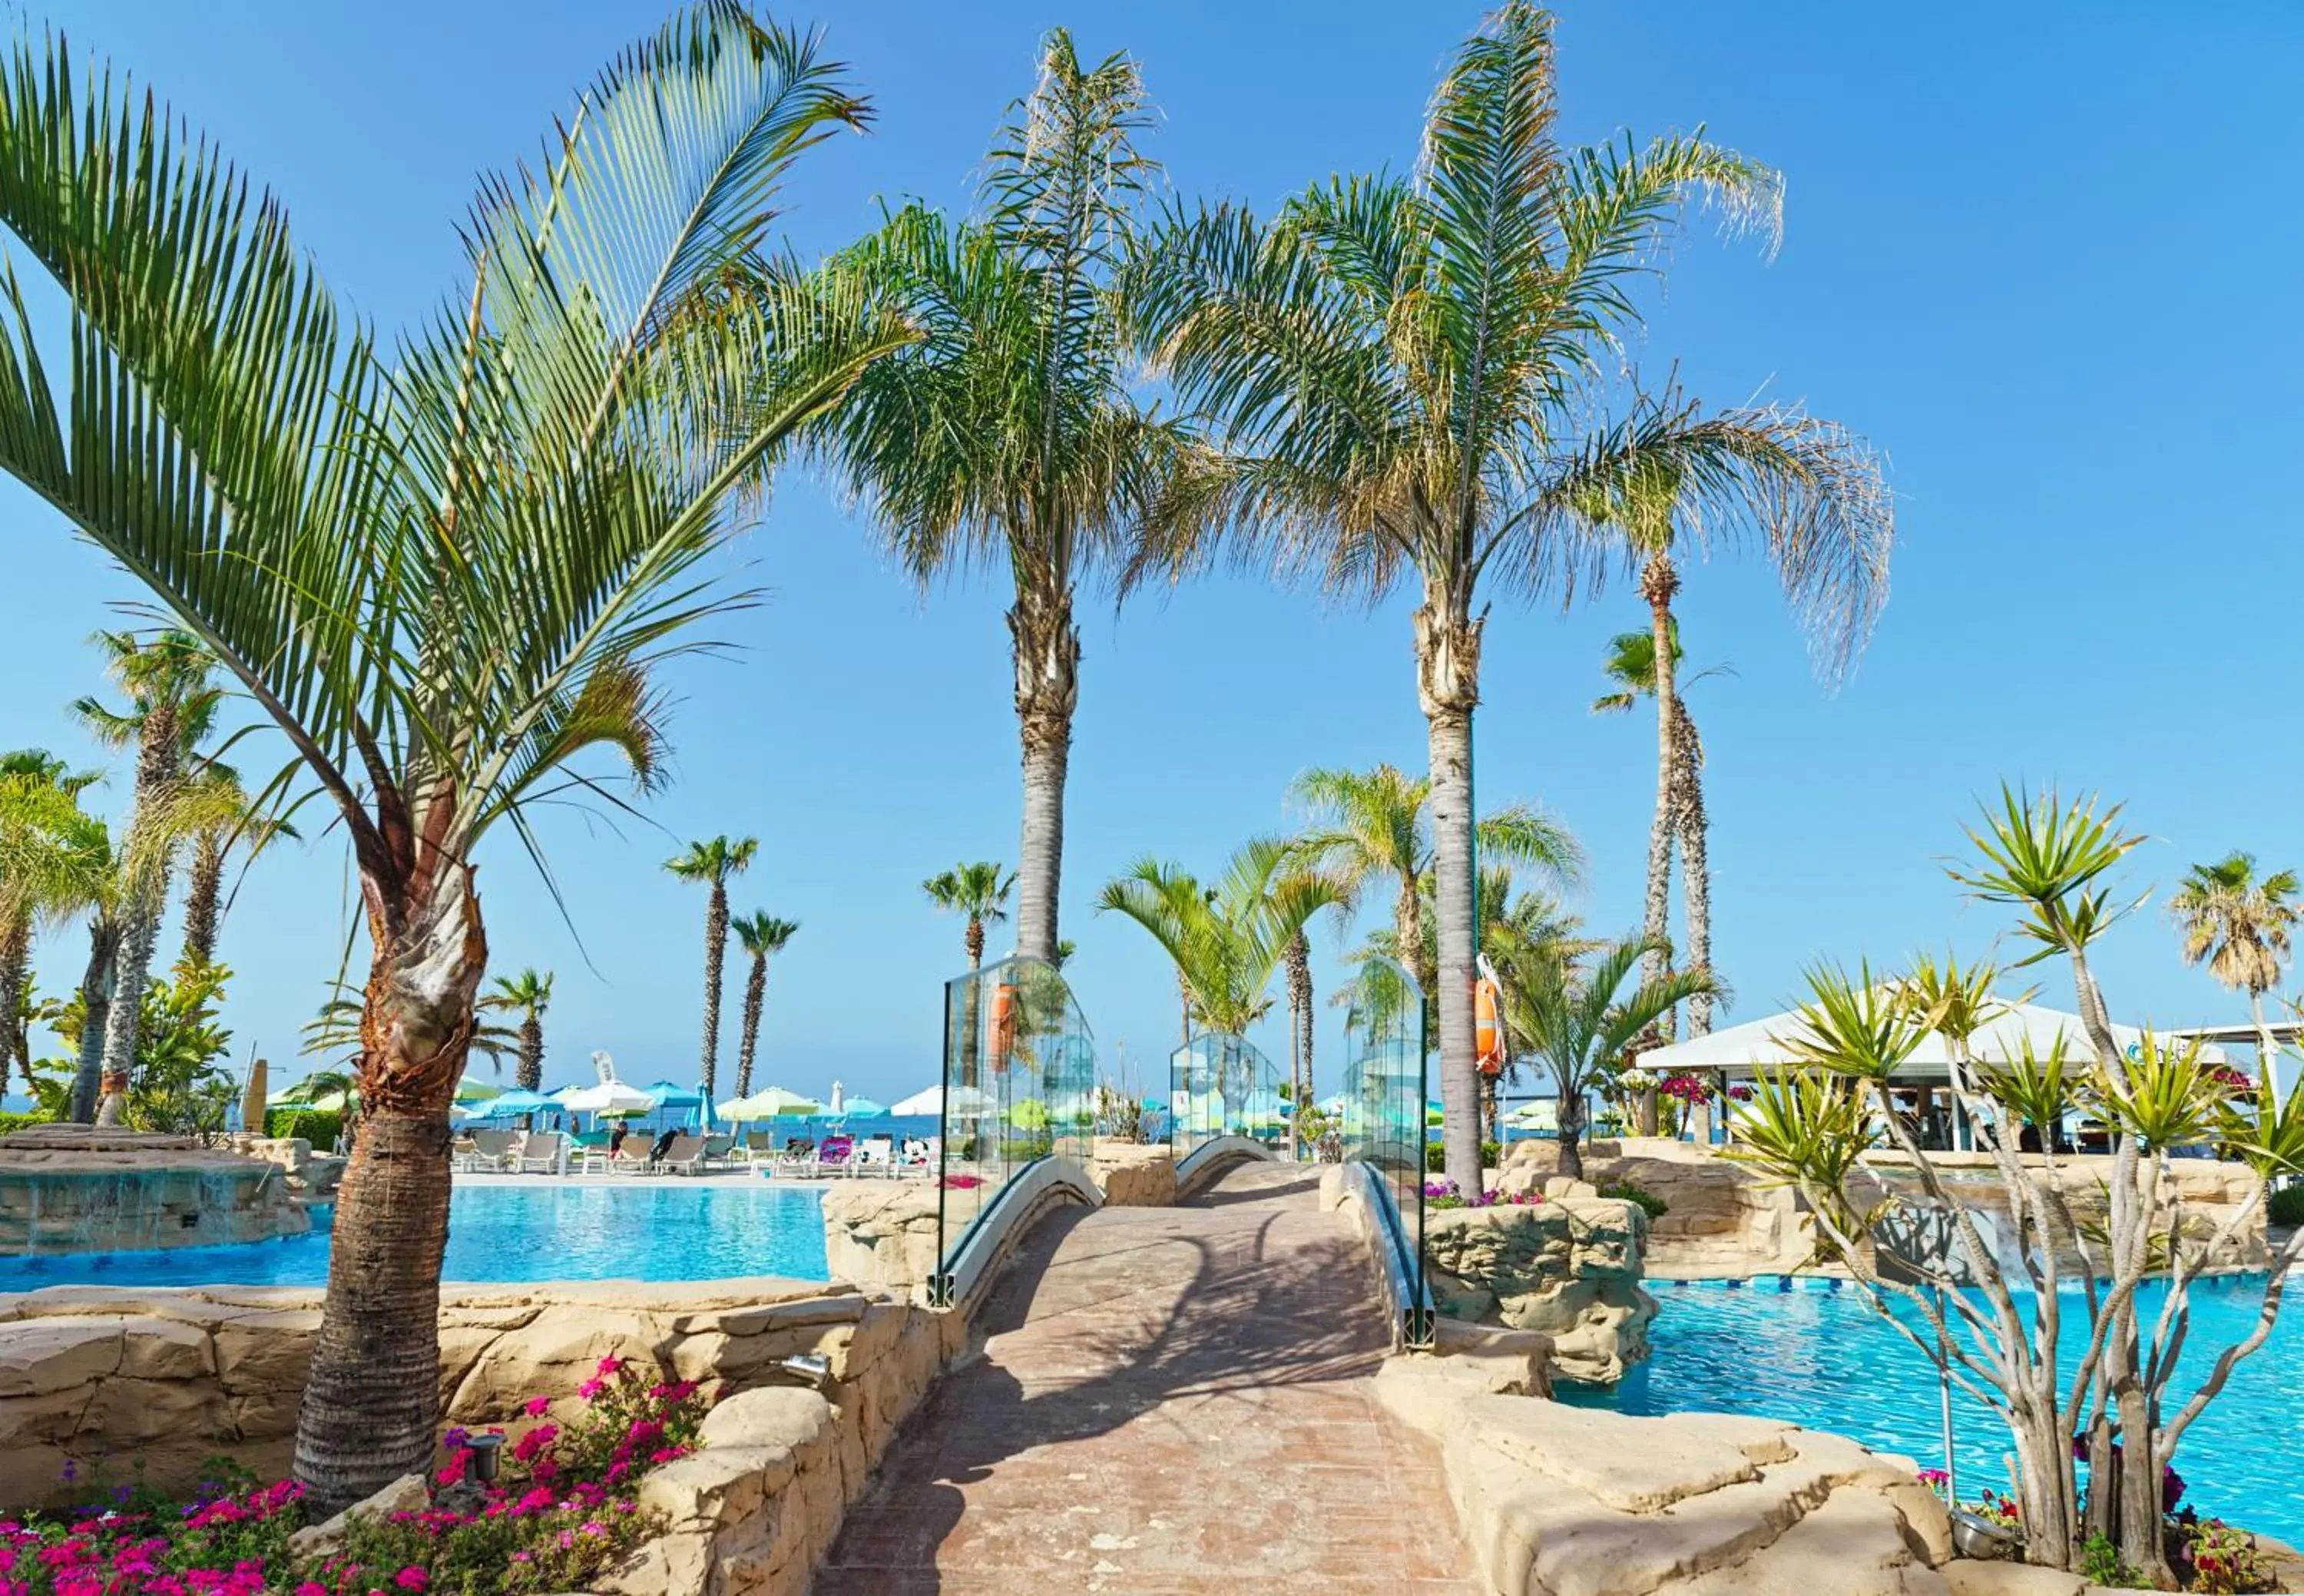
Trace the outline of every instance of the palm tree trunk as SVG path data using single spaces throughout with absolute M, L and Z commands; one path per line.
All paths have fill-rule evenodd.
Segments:
M 396 894 L 370 883 L 370 902 L 388 904 L 401 928 L 377 948 L 366 992 L 359 1079 L 362 1110 L 338 1195 L 328 1286 L 299 1421 L 293 1467 L 311 1512 L 325 1517 L 408 1473 L 426 1471 L 435 1447 L 438 1405 L 438 1286 L 448 1224 L 450 1108 L 467 1057 L 487 947 L 469 870 L 449 864 L 423 904 L 394 903 Z
M 715 879 L 707 905 L 705 942 L 704 1000 L 700 1070 L 701 1089 L 707 1100 L 713 1097 L 716 1085 L 718 1031 L 728 917 L 727 898 L 723 882 Z
M 1017 599 L 1007 616 L 1012 633 L 1015 683 L 1014 703 L 1020 724 L 1023 786 L 1023 816 L 1016 890 L 1019 955 L 1054 964 L 1056 961 L 1065 788 L 1072 721 L 1078 703 L 1079 634 L 1072 622 L 1071 590 L 1021 581 Z
M 103 1072 L 127 1074 L 133 1069 L 140 1029 L 141 1002 L 166 901 L 169 872 L 166 849 L 147 861 L 135 858 L 141 850 L 138 831 L 157 822 L 153 808 L 177 777 L 182 751 L 179 717 L 172 706 L 158 703 L 147 711 L 140 734 L 135 818 L 131 820 L 128 854 L 145 878 L 131 883 L 122 914 L 123 929 L 115 958 L 112 1003 L 105 1027 L 101 1066 Z
M 1561 1175 L 1578 1179 L 1583 1178 L 1584 1169 L 1580 1141 L 1583 1118 L 1583 1096 L 1581 1091 L 1571 1092 L 1564 1089 L 1558 1093 L 1556 1114 L 1559 1154 L 1557 1169 Z
M 523 1090 L 533 1091 L 540 1090 L 544 1056 L 543 1030 L 540 1018 L 532 1009 L 523 1020 L 520 1028 L 519 1059 L 516 1074 L 516 1084 Z
M 1682 855 L 1690 967 L 1709 973 L 1712 970 L 1708 858 L 1708 821 L 1701 787 L 1700 761 L 1695 731 L 1682 701 L 1679 706 L 1678 756 L 1679 760 L 1674 828 Z M 1715 995 L 1701 991 L 1689 1000 L 1690 1036 L 1709 1035 Z
M 1309 955 L 1309 941 L 1300 928 L 1292 935 L 1286 955 L 1288 997 L 1291 1014 L 1291 1108 L 1287 1150 L 1292 1162 L 1300 1156 L 1298 1130 L 1310 1096 L 1310 1046 L 1312 988 Z
M 11 1067 L 19 1070 L 24 1077 L 27 1092 L 37 1098 L 36 1082 L 30 1067 L 28 1040 L 21 1018 L 23 998 L 30 979 L 31 937 L 30 918 L 16 917 L 0 931 L 0 1091 L 4 1089 Z
M 1473 1013 L 1477 865 L 1472 813 L 1472 717 L 1477 700 L 1481 623 L 1438 602 L 1427 588 L 1426 603 L 1415 612 L 1419 700 L 1427 717 L 1437 926 L 1436 998 L 1445 1174 L 1468 1198 L 1483 1190 L 1478 1114 L 1479 1091 Z
M 1656 805 L 1651 825 L 1643 931 L 1649 946 L 1644 960 L 1645 979 L 1663 980 L 1673 964 L 1669 940 L 1669 909 L 1673 795 L 1676 770 L 1677 696 L 1672 656 L 1674 636 L 1670 603 L 1678 588 L 1678 577 L 1668 556 L 1660 548 L 1649 556 L 1642 573 L 1640 589 L 1651 609 L 1658 748 Z M 1653 1136 L 1656 1131 L 1657 1097 L 1653 1090 L 1643 1092 L 1639 1112 L 1639 1133 Z M 1664 1017 L 1666 1040 L 1673 1035 L 1672 1015 Z
M 83 1007 L 78 1063 L 71 1101 L 71 1118 L 79 1124 L 93 1124 L 97 1114 L 109 1015 L 114 999 L 114 982 L 120 931 L 108 916 L 98 915 L 89 921 L 90 955 L 80 988 Z
M 743 1006 L 741 1034 L 735 1094 L 740 1099 L 750 1095 L 758 1029 L 764 1001 L 767 959 L 765 955 L 754 954 L 748 980 Z
M 1189 1046 L 1192 1034 L 1192 995 L 1189 980 L 1180 965 L 1176 976 L 1180 1006 L 1180 1047 Z
M 985 946 L 985 928 L 983 919 L 971 914 L 968 921 L 964 935 L 964 946 L 970 971 L 980 969 Z
M 188 884 L 184 917 L 184 955 L 188 962 L 205 966 L 213 964 L 218 931 L 221 887 L 225 856 L 220 835 L 214 830 L 202 830 L 198 836 Z
M 1420 886 L 1412 876 L 1403 876 L 1396 900 L 1394 933 L 1398 963 L 1416 978 L 1424 989 L 1424 996 L 1428 1003 L 1436 975 L 1425 951 L 1422 924 L 1422 900 Z

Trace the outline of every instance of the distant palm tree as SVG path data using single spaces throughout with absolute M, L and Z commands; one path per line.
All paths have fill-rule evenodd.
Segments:
M 25 1021 L 34 939 L 43 928 L 106 903 L 114 882 L 109 835 L 102 820 L 80 809 L 78 794 L 97 779 L 93 775 L 72 776 L 65 765 L 37 749 L 0 755 L 0 1083 L 13 1066 L 22 1074 L 28 1092 L 36 1092 Z M 108 920 L 99 914 L 91 969 L 84 991 L 100 1005 L 108 996 L 111 938 Z M 94 1024 L 83 1026 L 83 1040 L 93 1040 L 100 1058 L 102 1011 Z
M 1290 1110 L 1288 1142 L 1291 1158 L 1296 1156 L 1298 1121 L 1313 1099 L 1314 1033 L 1315 992 L 1309 961 L 1309 943 L 1301 926 L 1291 937 L 1286 954 L 1286 985 L 1291 1018 Z
M 154 811 L 172 799 L 187 761 L 215 729 L 224 693 L 213 682 L 219 662 L 208 649 L 188 632 L 165 628 L 147 639 L 119 632 L 98 632 L 93 641 L 106 653 L 108 672 L 130 700 L 126 709 L 115 712 L 91 697 L 80 699 L 72 708 L 84 726 L 104 746 L 137 751 L 134 808 L 124 846 L 131 853 L 151 845 Z M 155 853 L 149 870 L 119 904 L 119 932 L 101 1057 L 103 1072 L 127 1072 L 134 1062 L 142 1002 L 166 900 L 172 849 Z M 73 1108 L 75 1119 L 94 1117 L 93 1088 L 84 1106 L 76 1089 Z
M 799 923 L 759 913 L 736 918 L 732 923 L 741 947 L 752 958 L 744 998 L 735 1094 L 740 1099 L 750 1095 L 757 1041 L 764 1001 L 768 957 L 783 949 L 800 928 Z
M 1648 863 L 1648 905 L 1650 935 L 1669 935 L 1656 906 L 1669 898 L 1670 845 L 1676 841 L 1683 856 L 1687 926 L 1686 964 L 1701 970 L 1712 968 L 1707 822 L 1702 790 L 1703 747 L 1681 692 L 1675 692 L 1670 703 L 1678 726 L 1670 739 L 1660 738 L 1659 758 L 1672 760 L 1669 768 L 1659 768 L 1657 807 L 1652 823 Z M 1602 671 L 1615 689 L 1594 700 L 1594 713 L 1630 712 L 1640 700 L 1657 699 L 1656 639 L 1653 630 L 1619 633 L 1611 639 Z M 1715 993 L 1707 990 L 1693 996 L 1689 1003 L 1690 1035 L 1708 1035 Z M 1684 658 L 1676 621 L 1668 628 L 1673 665 Z M 1722 664 L 1698 673 L 1681 686 L 1716 674 L 1732 674 Z
M 192 830 L 192 850 L 184 904 L 183 957 L 201 966 L 214 963 L 224 901 L 223 890 L 224 872 L 233 849 L 243 845 L 250 860 L 278 839 L 297 839 L 297 830 L 278 814 L 264 812 L 245 791 L 234 769 L 209 758 L 197 762 L 187 783 L 200 792 L 205 819 Z
M 1013 872 L 1004 873 L 997 862 L 984 861 L 963 863 L 921 882 L 922 891 L 938 909 L 965 917 L 964 947 L 970 970 L 980 968 L 985 947 L 985 927 L 1007 919 L 1005 906 L 1017 879 Z
M 1121 54 L 1087 66 L 1060 28 L 1044 38 L 1038 81 L 987 158 L 978 215 L 957 224 L 919 203 L 905 207 L 844 258 L 881 285 L 926 334 L 919 344 L 871 368 L 843 410 L 831 446 L 845 475 L 868 499 L 902 561 L 924 583 L 953 567 L 1004 563 L 1015 598 L 1007 612 L 1022 752 L 1023 810 L 1018 881 L 1017 953 L 1054 964 L 1057 946 L 1064 795 L 1081 648 L 1072 612 L 1080 580 L 1115 569 L 1190 433 L 1136 398 L 1112 278 L 1134 234 L 1136 207 L 1157 169 L 1133 144 L 1150 117 L 1137 64 Z
M 705 927 L 704 1008 L 699 1076 L 706 1097 L 710 1099 L 715 1088 L 724 954 L 729 920 L 725 883 L 729 876 L 745 871 L 757 855 L 757 838 L 731 839 L 725 835 L 691 844 L 687 853 L 667 862 L 665 868 L 684 881 L 707 883 L 709 889 Z
M 1556 1088 L 1560 1173 L 1580 1179 L 1583 1170 L 1580 1142 L 1585 1099 L 1616 1066 L 1621 1057 L 1651 1023 L 1712 982 L 1707 972 L 1690 970 L 1641 981 L 1626 993 L 1648 949 L 1640 938 L 1630 938 L 1601 947 L 1586 962 L 1563 959 L 1554 950 L 1534 948 L 1498 962 L 1504 1018 L 1529 1055 L 1550 1071 Z
M 1473 1008 L 1476 871 L 1471 760 L 1487 585 L 1527 593 L 1597 564 L 1605 530 L 1627 522 L 1628 484 L 1670 483 L 1682 522 L 1722 535 L 1749 526 L 1771 547 L 1813 551 L 1777 562 L 1797 594 L 1836 587 L 1851 549 L 1884 546 L 1890 506 L 1868 455 L 1835 427 L 1778 408 L 1708 413 L 1674 395 L 1615 403 L 1622 344 L 1639 320 L 1627 284 L 1656 266 L 1664 233 L 1686 202 L 1707 197 L 1773 234 L 1780 219 L 1781 180 L 1763 166 L 1696 136 L 1573 149 L 1558 142 L 1552 17 L 1526 0 L 1508 0 L 1458 52 L 1432 101 L 1412 176 L 1334 177 L 1289 201 L 1267 222 L 1231 203 L 1175 208 L 1135 259 L 1123 289 L 1139 345 L 1187 406 L 1223 424 L 1226 453 L 1200 461 L 1176 488 L 1134 572 L 1182 576 L 1229 546 L 1339 593 L 1375 602 L 1411 579 L 1421 598 L 1410 617 L 1428 749 L 1441 934 L 1436 982 L 1448 1175 L 1469 1191 L 1479 1178 Z M 1871 618 L 1868 607 L 1843 616 L 1851 639 Z
M 1270 1004 L 1267 989 L 1295 938 L 1315 913 L 1346 901 L 1345 888 L 1335 879 L 1307 867 L 1288 838 L 1266 837 L 1251 840 L 1234 853 L 1222 879 L 1207 888 L 1177 867 L 1148 858 L 1106 885 L 1098 898 L 1098 909 L 1133 920 L 1155 938 L 1173 961 L 1188 998 L 1190 1020 L 1209 1031 L 1240 1035 L 1266 1013 Z
M 496 978 L 493 992 L 480 1002 L 480 1008 L 518 1014 L 515 1084 L 519 1088 L 534 1092 L 541 1088 L 545 1052 L 543 1020 L 553 994 L 554 975 L 526 968 L 514 976 Z
M 2211 974 L 2229 989 L 2247 992 L 2258 1037 L 2262 1068 L 2269 1069 L 2275 1054 L 2264 1013 L 2263 996 L 2277 986 L 2291 949 L 2291 929 L 2300 918 L 2298 875 L 2284 869 L 2257 879 L 2254 855 L 2236 851 L 2217 862 L 2192 866 L 2170 900 L 2169 910 L 2181 931 L 2183 957 L 2193 965 L 2206 963 Z

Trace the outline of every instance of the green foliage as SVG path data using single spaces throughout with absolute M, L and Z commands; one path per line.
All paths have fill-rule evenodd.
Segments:
M 2292 1086 L 2285 1100 L 2275 1099 L 2268 1070 L 2244 1110 L 2237 1103 L 2226 1102 L 2220 1131 L 2227 1151 L 2235 1155 L 2267 1179 L 2304 1174 L 2304 1080 Z
M 1867 963 L 1853 980 L 1836 964 L 1817 964 L 1807 972 L 1812 998 L 1800 1010 L 1798 1029 L 1785 1041 L 1799 1063 L 1852 1079 L 1883 1082 L 1912 1055 L 1927 1036 L 1927 1027 L 1895 983 L 1876 981 Z
M 2050 1136 L 2075 1099 L 2074 1084 L 2067 1077 L 2067 1057 L 2063 1036 L 2059 1032 L 2045 1058 L 2037 1054 L 2029 1036 L 2023 1040 L 2017 1059 L 1979 1066 L 1974 1073 L 1975 1085 L 2017 1120 Z
M 226 1055 L 232 1033 L 216 1023 L 230 970 L 222 965 L 179 963 L 169 978 L 152 980 L 145 989 L 134 1072 L 130 1081 L 128 1119 L 137 1128 L 185 1134 L 214 1134 L 223 1129 L 235 1095 L 234 1082 L 219 1063 Z
M 2285 1227 L 2304 1227 L 2304 1182 L 2286 1185 L 2273 1191 L 2268 1199 L 2267 1216 L 2270 1225 Z
M 315 1151 L 334 1151 L 342 1139 L 344 1116 L 340 1112 L 291 1107 L 268 1108 L 265 1116 L 265 1134 L 275 1137 L 301 1137 L 307 1141 Z
M 2192 1575 L 2186 1586 L 2190 1591 L 2224 1596 L 2280 1590 L 2276 1571 L 2251 1533 L 2215 1519 L 2202 1519 L 2188 1527 L 2183 1559 L 2190 1564 Z
M 1758 1167 L 1780 1183 L 1799 1189 L 1845 1236 L 1859 1237 L 1867 1227 L 1866 1217 L 1855 1213 L 1844 1197 L 1848 1178 L 1877 1135 L 1853 1080 L 1814 1067 L 1759 1072 L 1754 1082 L 1754 1095 L 1738 1119 L 1736 1144 L 1724 1156 Z M 1819 1237 L 1818 1252 L 1829 1252 L 1829 1238 Z
M 1148 857 L 1106 885 L 1097 900 L 1098 913 L 1117 912 L 1151 934 L 1175 964 L 1196 1021 L 1213 1031 L 1241 1035 L 1270 1006 L 1266 991 L 1294 937 L 1316 913 L 1347 902 L 1347 890 L 1337 878 L 1308 865 L 1303 852 L 1286 839 L 1260 836 L 1235 852 L 1222 878 L 1207 887 L 1179 867 Z
M 2182 1046 L 2171 1046 L 2147 1029 L 2136 1056 L 2126 1063 L 2124 1084 L 2099 1069 L 2091 1079 L 2091 1096 L 2096 1111 L 2148 1149 L 2157 1150 L 2209 1141 L 2219 1130 L 2228 1093 L 2202 1060 L 2203 1044 L 2197 1037 Z
M 15 1131 L 37 1125 L 43 1125 L 55 1123 L 52 1116 L 39 1111 L 21 1112 L 8 1111 L 0 1113 L 0 1136 L 4 1136 Z
M 1428 1141 L 1426 1145 L 1426 1159 L 1427 1172 L 1432 1174 L 1444 1174 L 1444 1144 Z M 1482 1167 L 1488 1168 L 1500 1167 L 1502 1150 L 1500 1144 L 1494 1141 L 1483 1141 L 1480 1144 Z
M 2083 951 L 2121 913 L 2097 881 L 2145 839 L 2117 829 L 2121 805 L 2101 808 L 2094 797 L 2064 804 L 2053 788 L 2037 797 L 2003 785 L 1999 811 L 1986 810 L 1983 828 L 1967 833 L 1981 861 L 1968 870 L 1952 869 L 1951 877 L 1986 901 L 2014 904 L 2024 911 L 2019 931 L 2042 946 L 2022 964 L 2036 962 L 2057 951 Z
M 1664 1216 L 1670 1210 L 1664 1200 L 1635 1183 L 1628 1180 L 1611 1180 L 1597 1183 L 1596 1189 L 1599 1196 L 1627 1201 L 1642 1210 L 1651 1222 Z
M 2134 1587 L 2141 1578 L 2140 1573 L 2124 1560 L 2116 1543 L 2100 1532 L 2089 1535 L 2083 1544 L 2080 1574 L 2095 1584 L 2124 1588 Z

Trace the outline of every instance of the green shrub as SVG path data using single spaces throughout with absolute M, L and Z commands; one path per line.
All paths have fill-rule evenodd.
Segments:
M 1597 1183 L 1597 1191 L 1600 1196 L 1628 1201 L 1641 1209 L 1652 1222 L 1668 1211 L 1668 1204 L 1660 1197 L 1634 1183 L 1623 1179 Z
M 0 1112 L 0 1136 L 4 1136 L 15 1131 L 31 1126 L 54 1123 L 53 1118 L 45 1112 Z
M 335 1151 L 343 1133 L 343 1113 L 290 1107 L 267 1109 L 265 1117 L 265 1134 L 275 1137 L 300 1137 L 308 1141 L 315 1151 Z
M 2304 1182 L 2287 1185 L 2273 1192 L 2268 1200 L 2267 1216 L 2270 1225 L 2285 1227 L 2304 1226 Z
M 2139 1572 L 2125 1562 L 2116 1543 L 2101 1532 L 2089 1534 L 2083 1545 L 2082 1575 L 2093 1583 L 2125 1588 L 2133 1587 L 2140 1577 Z
M 1445 1162 L 1444 1143 L 1428 1142 L 1426 1145 L 1426 1172 L 1431 1174 L 1444 1173 Z M 1484 1168 L 1495 1168 L 1500 1167 L 1502 1150 L 1499 1142 L 1485 1140 L 1480 1145 L 1480 1156 Z

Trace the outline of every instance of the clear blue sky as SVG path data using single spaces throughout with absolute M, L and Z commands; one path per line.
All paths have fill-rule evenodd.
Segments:
M 1981 952 L 2004 923 L 1942 878 L 1962 819 L 2003 776 L 2108 789 L 2153 836 L 2136 887 L 2233 846 L 2304 864 L 2294 796 L 2304 765 L 2280 667 L 2302 561 L 2284 481 L 2304 412 L 2292 91 L 2304 59 L 2304 11 L 2284 0 L 1889 6 L 1567 4 L 1560 81 L 1571 138 L 1704 124 L 1788 174 L 1788 237 L 1777 260 L 1690 232 L 1640 353 L 1713 400 L 1797 399 L 1868 433 L 1890 454 L 1901 513 L 1892 601 L 1858 675 L 1825 694 L 1764 569 L 1719 562 L 1690 573 L 1683 623 L 1695 661 L 1733 660 L 1739 675 L 1703 684 L 1719 954 L 1745 1018 L 1779 1007 L 1816 955 L 1893 960 L 1918 945 Z M 693 1074 L 701 896 L 657 868 L 690 836 L 756 833 L 762 856 L 733 898 L 803 922 L 771 978 L 763 1079 L 900 1094 L 933 1075 L 942 978 L 960 963 L 959 927 L 928 912 L 916 883 L 956 859 L 1015 855 L 1016 754 L 1000 595 L 985 583 L 917 593 L 819 486 L 793 478 L 738 555 L 774 598 L 724 629 L 745 652 L 678 674 L 676 784 L 643 825 L 558 819 L 546 831 L 594 973 L 509 836 L 485 856 L 484 894 L 496 967 L 557 970 L 550 1075 L 569 1080 L 604 1046 L 633 1080 Z M 425 311 L 450 287 L 473 175 L 522 157 L 604 59 L 662 14 L 646 3 L 187 7 L 169 0 L 106 0 L 54 11 L 77 41 L 150 81 L 288 203 L 300 235 L 351 305 L 388 327 Z M 1004 102 L 1029 87 L 1038 33 L 1061 21 L 1089 52 L 1136 52 L 1165 121 L 1149 145 L 1179 190 L 1268 203 L 1327 173 L 1408 165 L 1438 63 L 1478 16 L 1473 5 L 1042 5 L 868 3 L 817 12 L 880 112 L 877 131 L 812 154 L 789 191 L 793 241 L 813 252 L 864 229 L 877 193 L 960 203 Z M 1283 789 L 1307 765 L 1423 761 L 1404 601 L 1366 615 L 1230 577 L 1114 612 L 1089 599 L 1070 804 L 1063 926 L 1105 1061 L 1164 1059 L 1175 1026 L 1172 981 L 1142 933 L 1087 912 L 1097 885 L 1148 849 L 1210 871 L 1241 837 L 1284 824 Z M 1650 727 L 1587 714 L 1605 636 L 1639 620 L 1620 590 L 1571 613 L 1500 607 L 1489 629 L 1478 743 L 1481 796 L 1540 801 L 1577 828 L 1593 861 L 1580 910 L 1602 931 L 1636 921 L 1653 776 Z M 0 488 L 0 747 L 39 743 L 91 759 L 61 707 L 97 683 L 86 636 L 133 587 L 13 487 Z M 344 863 L 329 838 L 258 865 L 224 930 L 237 1043 L 285 1060 L 342 947 Z M 2103 962 L 2117 1014 L 2166 1023 L 2240 1014 L 2205 975 L 2181 968 L 2157 904 L 2118 934 Z M 43 948 L 45 982 L 73 980 L 85 947 L 75 931 Z M 1322 1090 L 1335 1082 L 1341 1026 L 1322 1003 Z M 1337 964 L 1321 935 L 1323 998 Z

